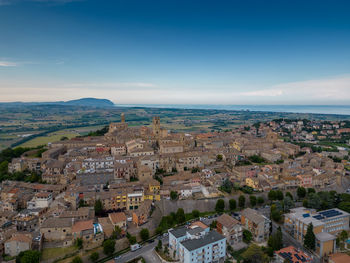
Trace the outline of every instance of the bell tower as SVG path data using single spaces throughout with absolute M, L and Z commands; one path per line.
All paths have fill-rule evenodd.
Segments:
M 160 117 L 158 116 L 154 116 L 156 117 L 153 117 L 152 127 L 153 133 L 154 136 L 158 137 L 160 134 Z

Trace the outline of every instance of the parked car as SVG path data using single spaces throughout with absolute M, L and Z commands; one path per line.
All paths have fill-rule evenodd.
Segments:
M 140 244 L 136 243 L 137 244 L 130 245 L 130 249 L 132 252 L 137 250 L 141 248 L 142 246 Z

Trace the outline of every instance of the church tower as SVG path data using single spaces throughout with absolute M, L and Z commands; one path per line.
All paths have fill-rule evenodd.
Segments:
M 160 133 L 160 117 L 158 116 L 154 116 L 156 117 L 153 117 L 152 127 L 153 133 L 154 136 L 159 137 Z

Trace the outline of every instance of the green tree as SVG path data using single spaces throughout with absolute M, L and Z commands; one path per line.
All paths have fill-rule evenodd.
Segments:
M 276 191 L 272 190 L 270 190 L 268 194 L 268 199 L 271 201 L 273 201 L 277 199 L 277 195 Z
M 114 253 L 115 249 L 115 240 L 108 239 L 103 242 L 103 248 L 104 254 L 108 255 L 106 256 L 110 256 Z
M 315 189 L 313 188 L 308 188 L 307 191 L 308 194 L 312 193 L 316 193 Z
M 185 222 L 186 220 L 185 214 L 183 209 L 181 208 L 179 208 L 176 213 L 176 222 L 180 224 Z
M 287 212 L 291 209 L 294 208 L 295 205 L 293 200 L 289 197 L 291 196 L 286 196 L 284 199 L 283 204 L 284 202 L 284 211 Z
M 246 251 L 245 251 L 241 254 L 244 259 L 244 262 L 255 263 L 263 263 L 268 262 L 268 258 L 267 257 L 259 246 L 255 244 L 251 244 Z
M 210 229 L 215 229 L 217 226 L 217 221 L 215 220 L 214 219 L 210 225 Z
M 103 205 L 101 200 L 99 199 L 98 198 L 95 202 L 94 206 L 95 214 L 99 216 L 102 215 L 104 208 L 103 210 Z
M 158 243 L 156 247 L 156 251 L 161 251 L 162 249 L 162 242 L 159 238 Z
M 171 200 L 176 200 L 178 197 L 178 193 L 176 191 L 172 191 L 171 190 L 170 195 Z
M 279 190 L 277 190 L 276 193 L 276 199 L 279 200 L 283 200 L 284 199 L 283 192 Z
M 75 241 L 75 245 L 78 249 L 82 249 L 83 247 L 83 240 L 81 238 L 77 238 Z
M 236 204 L 236 200 L 234 199 L 230 199 L 229 202 L 229 207 L 231 211 L 235 210 L 237 205 Z
M 285 196 L 288 197 L 286 196 L 290 197 L 291 201 L 292 200 L 294 199 L 292 194 L 290 192 L 286 192 Z
M 243 232 L 243 241 L 248 244 L 249 243 L 252 241 L 253 237 L 252 233 L 248 230 L 244 229 Z
M 315 193 L 310 193 L 308 196 L 308 206 L 311 208 L 318 209 L 316 210 L 320 209 L 321 205 L 321 199 L 319 195 Z
M 268 246 L 272 248 L 274 252 L 275 251 L 280 250 L 283 246 L 283 239 L 281 227 L 278 227 L 278 228 L 275 234 L 271 235 L 268 240 Z
M 72 263 L 83 263 L 83 261 L 81 257 L 77 256 L 75 256 L 72 261 Z
M 193 210 L 192 213 L 193 218 L 197 218 L 201 215 L 200 214 L 199 210 Z
M 4 160 L 6 161 L 2 161 L 0 164 L 0 175 L 7 174 L 8 172 L 8 161 Z
M 91 253 L 89 257 L 92 262 L 96 262 L 99 258 L 99 253 L 97 252 L 93 252 L 92 255 Z
M 220 190 L 228 193 L 231 193 L 233 187 L 232 183 L 229 179 L 225 179 L 220 188 Z
M 315 235 L 313 231 L 313 225 L 314 224 L 310 223 L 307 228 L 307 231 L 304 237 L 304 245 L 307 249 L 308 248 L 312 250 L 316 250 L 315 249 L 316 240 Z
M 41 253 L 38 251 L 30 250 L 26 250 L 28 251 L 21 252 L 18 257 L 20 262 L 21 263 L 39 263 L 40 261 Z
M 306 195 L 306 189 L 303 187 L 298 187 L 297 190 L 297 195 L 299 199 L 304 198 Z
M 225 208 L 225 203 L 223 199 L 218 199 L 215 207 L 215 211 L 219 213 L 220 213 L 224 212 Z
M 222 154 L 218 154 L 216 158 L 217 161 L 219 162 L 223 160 L 223 155 Z
M 141 239 L 144 241 L 148 240 L 150 235 L 149 234 L 149 230 L 145 228 L 143 228 L 142 230 L 141 228 L 140 235 Z
M 253 207 L 257 204 L 257 200 L 256 196 L 252 195 L 248 198 L 250 198 L 250 203 L 252 207 L 253 205 Z
M 348 239 L 348 235 L 347 231 L 343 230 L 342 231 L 339 235 L 340 240 L 343 242 Z
M 240 208 L 244 208 L 245 206 L 245 196 L 244 195 L 240 195 L 238 200 L 239 206 Z
M 257 198 L 257 203 L 260 205 L 264 204 L 264 198 L 260 196 Z

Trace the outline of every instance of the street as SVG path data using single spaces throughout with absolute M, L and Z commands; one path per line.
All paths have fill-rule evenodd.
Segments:
M 134 252 L 130 251 L 122 255 L 119 259 L 115 260 L 114 259 L 115 263 L 125 263 L 131 260 L 141 256 L 145 259 L 147 263 L 156 263 L 161 262 L 154 250 L 154 249 L 157 245 L 159 239 L 155 239 L 153 243 L 145 243 L 142 247 L 142 248 L 135 251 Z M 168 242 L 168 237 L 162 237 L 162 241 L 163 245 L 167 244 Z

